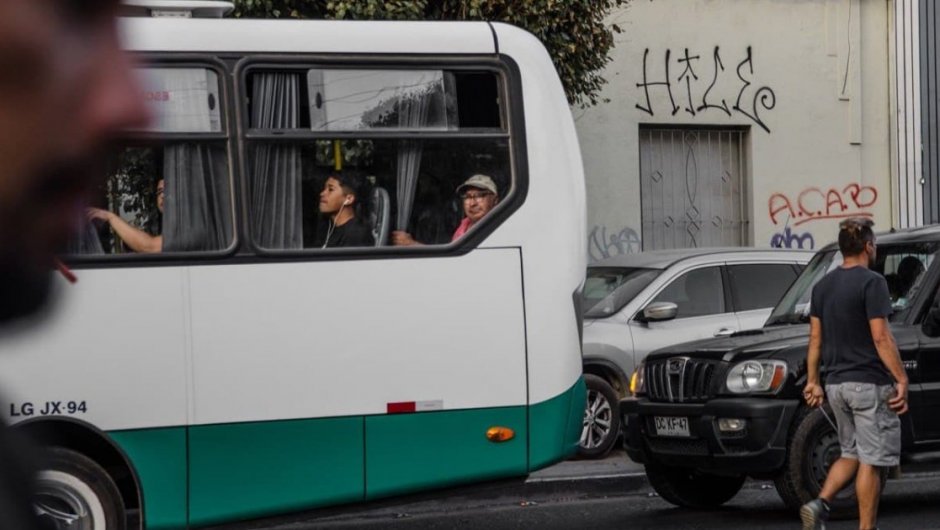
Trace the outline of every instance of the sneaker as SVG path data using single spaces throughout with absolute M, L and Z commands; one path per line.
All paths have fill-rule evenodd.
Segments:
M 827 503 L 823 500 L 817 498 L 803 505 L 800 509 L 800 515 L 803 525 L 803 530 L 825 530 L 825 523 L 829 517 L 829 508 Z

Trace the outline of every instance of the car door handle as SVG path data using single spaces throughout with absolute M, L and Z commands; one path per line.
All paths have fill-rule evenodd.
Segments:
M 732 328 L 719 328 L 714 334 L 715 337 L 726 337 L 731 335 L 738 331 Z

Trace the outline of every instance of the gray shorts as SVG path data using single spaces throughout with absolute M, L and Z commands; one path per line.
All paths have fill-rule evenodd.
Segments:
M 870 383 L 847 383 L 826 386 L 826 393 L 837 423 L 839 440 L 843 457 L 856 459 L 865 464 L 876 466 L 895 466 L 899 464 L 901 440 L 900 420 L 897 414 L 887 406 L 887 401 L 894 393 L 893 385 L 877 385 Z

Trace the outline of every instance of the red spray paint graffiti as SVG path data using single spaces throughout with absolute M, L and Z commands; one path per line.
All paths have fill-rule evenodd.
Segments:
M 782 193 L 773 193 L 768 200 L 768 213 L 773 224 L 792 222 L 793 227 L 804 223 L 818 220 L 844 218 L 860 216 L 870 217 L 874 214 L 866 210 L 877 202 L 878 192 L 875 187 L 853 183 L 841 189 L 833 188 L 826 190 L 815 187 L 805 189 L 797 195 L 796 201 Z

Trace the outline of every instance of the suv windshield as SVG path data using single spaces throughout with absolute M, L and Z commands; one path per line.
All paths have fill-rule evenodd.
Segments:
M 940 242 L 878 245 L 876 262 L 871 269 L 885 276 L 888 286 L 892 304 L 893 313 L 889 319 L 893 322 L 904 320 L 919 290 L 925 273 L 936 256 Z M 812 289 L 824 275 L 842 263 L 842 255 L 838 250 L 834 249 L 817 254 L 783 297 L 766 322 L 765 326 L 770 326 L 808 322 L 809 318 Z
M 585 316 L 589 318 L 602 318 L 612 315 L 621 309 L 662 272 L 660 269 L 633 268 L 592 267 L 588 268 L 583 297 L 586 310 Z

